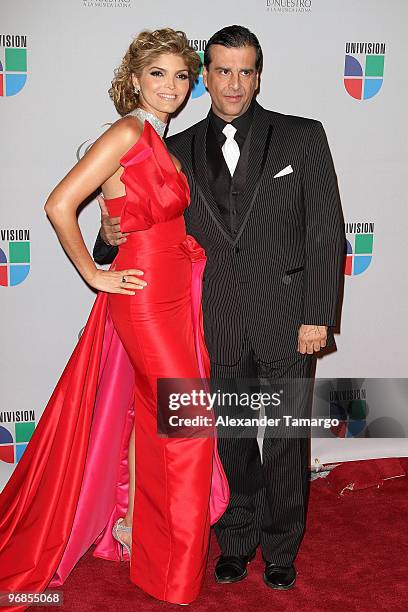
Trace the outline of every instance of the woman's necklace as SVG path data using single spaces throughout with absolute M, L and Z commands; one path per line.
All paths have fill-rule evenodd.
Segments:
M 140 107 L 138 107 L 129 113 L 131 115 L 137 117 L 143 124 L 147 120 L 153 127 L 160 137 L 163 137 L 165 131 L 167 127 L 167 123 L 164 122 L 157 118 L 154 114 L 144 110 Z

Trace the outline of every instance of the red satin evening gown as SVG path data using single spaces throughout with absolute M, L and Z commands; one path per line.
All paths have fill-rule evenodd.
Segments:
M 197 597 L 203 580 L 208 551 L 210 527 L 227 508 L 229 493 L 227 481 L 218 456 L 215 438 L 166 438 L 157 435 L 157 378 L 204 378 L 209 376 L 209 362 L 203 335 L 201 303 L 201 284 L 206 255 L 192 236 L 186 235 L 183 212 L 189 202 L 189 188 L 184 174 L 178 172 L 163 142 L 149 122 L 145 121 L 141 138 L 121 159 L 126 196 L 105 201 L 112 216 L 120 215 L 122 232 L 131 232 L 112 265 L 112 269 L 142 269 L 148 285 L 133 296 L 99 293 L 83 333 L 63 373 L 24 453 L 0 497 L 0 592 L 39 592 L 62 585 L 76 563 L 93 543 L 95 556 L 116 561 L 120 560 L 119 547 L 111 532 L 116 519 L 126 513 L 129 486 L 128 457 L 129 436 L 135 423 L 135 458 L 136 472 L 130 579 L 147 593 L 159 599 L 175 603 L 189 603 Z M 20 606 L 9 609 L 26 609 L 27 603 Z

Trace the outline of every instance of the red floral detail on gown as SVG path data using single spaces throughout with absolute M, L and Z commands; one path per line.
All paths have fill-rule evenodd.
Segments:
M 147 229 L 153 225 L 181 217 L 190 200 L 190 194 L 187 180 L 183 172 L 178 172 L 164 144 L 150 124 L 145 121 L 143 133 L 137 142 L 121 159 L 121 164 L 125 170 L 120 178 L 126 188 L 126 200 L 121 215 L 121 231 L 126 232 Z M 132 167 L 137 165 L 136 173 L 132 171 Z

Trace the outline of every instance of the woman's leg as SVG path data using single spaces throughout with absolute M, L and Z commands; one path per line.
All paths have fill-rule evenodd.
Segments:
M 123 521 L 123 525 L 131 527 L 133 523 L 134 498 L 135 490 L 135 426 L 133 426 L 129 442 L 128 453 L 129 481 L 129 498 L 127 511 Z M 132 542 L 132 533 L 121 532 L 121 538 L 130 546 Z

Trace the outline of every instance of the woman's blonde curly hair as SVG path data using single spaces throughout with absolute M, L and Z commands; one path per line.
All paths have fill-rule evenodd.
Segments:
M 199 55 L 192 49 L 184 32 L 174 30 L 169 27 L 152 31 L 143 31 L 133 40 L 120 65 L 114 72 L 115 76 L 108 92 L 119 114 L 123 116 L 134 110 L 138 105 L 138 97 L 134 90 L 132 75 L 140 76 L 144 68 L 153 62 L 156 57 L 164 53 L 169 53 L 181 56 L 185 61 L 189 72 L 190 84 L 192 85 L 199 73 L 201 62 Z

